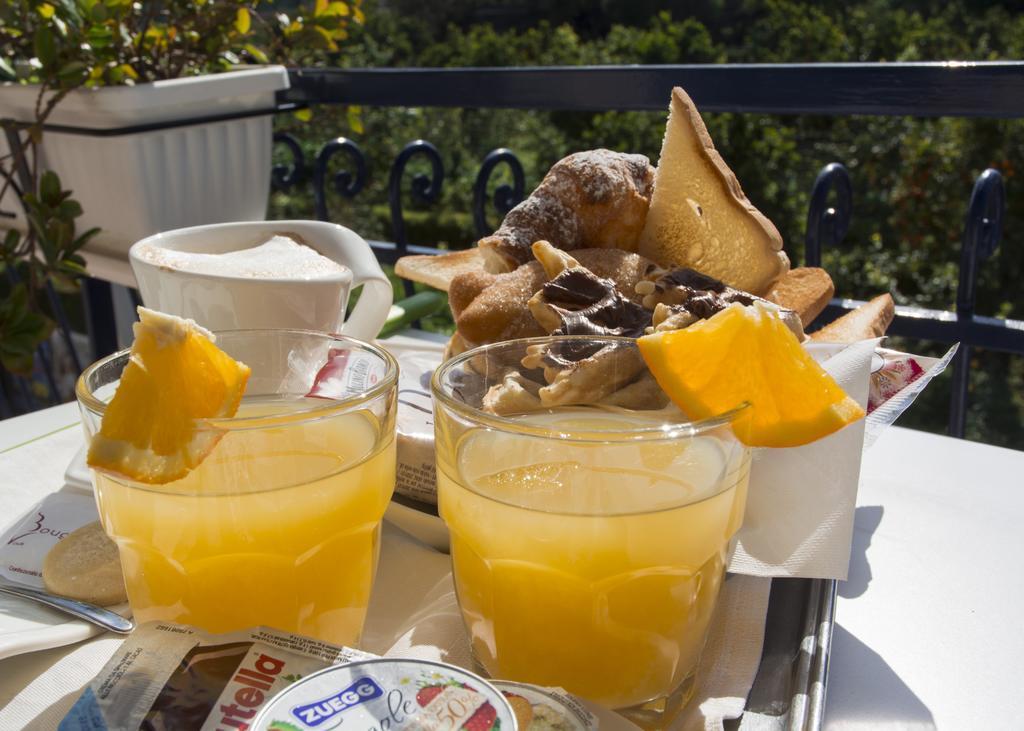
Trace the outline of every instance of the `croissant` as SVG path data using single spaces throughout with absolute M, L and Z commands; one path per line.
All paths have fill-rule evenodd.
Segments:
M 497 231 L 479 242 L 486 269 L 493 273 L 509 272 L 533 259 L 531 244 L 544 239 L 565 252 L 585 248 L 604 248 L 632 252 L 636 251 L 653 191 L 655 170 L 645 156 L 598 149 L 568 155 L 554 165 L 531 195 L 508 213 Z

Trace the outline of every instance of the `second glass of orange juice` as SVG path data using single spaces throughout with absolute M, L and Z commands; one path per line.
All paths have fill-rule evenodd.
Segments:
M 253 368 L 247 390 L 236 416 L 201 426 L 224 433 L 214 450 L 184 478 L 162 485 L 144 485 L 96 472 L 95 485 L 102 523 L 119 547 L 131 607 L 137 621 L 171 621 L 219 632 L 265 625 L 340 644 L 355 645 L 359 641 L 378 558 L 381 520 L 393 490 L 395 475 L 395 410 L 397 363 L 384 350 L 351 339 L 303 331 L 269 330 L 220 333 L 216 345 Z M 95 433 L 129 355 L 124 351 L 90 366 L 79 381 L 78 394 L 87 435 Z M 329 357 L 345 371 L 342 386 L 330 399 L 307 397 L 316 376 Z
M 619 710 L 644 725 L 660 725 L 688 699 L 716 603 L 733 536 L 742 523 L 750 466 L 750 450 L 737 441 L 729 427 L 738 412 L 692 424 L 673 408 L 630 408 L 601 402 L 608 383 L 622 378 L 616 367 L 637 369 L 636 341 L 622 339 L 558 338 L 505 343 L 477 349 L 446 363 L 434 376 L 439 509 L 450 531 L 453 569 L 458 599 L 476 660 L 494 677 L 558 687 Z M 526 409 L 542 376 L 519 364 L 531 347 L 591 354 L 604 348 L 620 351 L 603 372 L 579 373 L 577 402 L 596 402 Z M 506 413 L 488 413 L 511 382 Z M 646 373 L 634 372 L 629 379 L 646 378 Z

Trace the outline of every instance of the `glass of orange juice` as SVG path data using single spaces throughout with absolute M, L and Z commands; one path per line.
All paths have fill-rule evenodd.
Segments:
M 223 436 L 210 454 L 184 478 L 162 485 L 140 484 L 96 471 L 94 482 L 102 524 L 118 545 L 132 611 L 138 622 L 157 620 L 193 625 L 218 633 L 265 624 L 338 644 L 355 645 L 359 641 L 378 558 L 381 521 L 395 484 L 395 406 L 398 365 L 390 354 L 375 346 L 344 337 L 306 331 L 254 330 L 218 333 L 217 346 L 253 369 L 237 416 L 200 423 L 200 429 L 218 430 Z M 87 438 L 95 434 L 129 356 L 124 350 L 90 366 L 78 381 L 77 392 Z M 315 382 L 325 397 L 309 397 Z
M 439 510 L 449 529 L 454 579 L 459 604 L 477 662 L 492 676 L 559 688 L 619 710 L 646 727 L 666 722 L 689 698 L 735 534 L 743 520 L 750 465 L 750 451 L 735 438 L 729 425 L 743 409 L 699 422 L 688 421 L 657 388 L 631 339 L 565 336 L 508 342 L 475 349 L 446 362 L 433 379 Z

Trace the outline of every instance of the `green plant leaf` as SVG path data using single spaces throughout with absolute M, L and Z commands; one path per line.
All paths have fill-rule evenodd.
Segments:
M 68 248 L 68 252 L 72 253 L 80 249 L 102 230 L 98 227 L 94 227 L 79 235 Z M 84 260 L 82 260 L 76 255 L 75 260 L 80 261 L 84 268 Z
M 21 235 L 19 231 L 12 229 L 7 231 L 3 243 L 3 250 L 5 255 L 12 254 L 19 244 L 21 239 Z
M 46 26 L 40 26 L 35 32 L 33 45 L 36 56 L 40 62 L 45 67 L 51 66 L 55 63 L 57 54 L 55 41 L 51 29 Z
M 57 73 L 58 77 L 65 79 L 69 79 L 81 77 L 88 67 L 84 62 L 75 60 L 65 64 Z
M 314 25 L 310 28 L 314 31 L 313 38 L 319 38 L 321 42 L 321 47 L 325 48 L 330 51 L 337 51 L 338 47 L 334 40 L 333 34 L 322 27 Z
M 52 321 L 31 309 L 27 289 L 22 282 L 11 289 L 8 296 L 0 305 L 0 363 L 11 372 L 27 375 L 31 373 L 35 348 L 50 335 L 53 329 Z
M 75 278 L 78 274 L 71 275 L 58 271 L 49 273 L 49 281 L 57 292 L 61 294 L 75 294 L 80 291 L 79 286 Z
M 65 22 L 59 17 L 52 17 L 51 22 L 58 35 L 63 39 L 67 39 L 67 26 Z
M 27 309 L 28 293 L 27 289 L 23 283 L 19 283 L 12 288 L 6 299 L 0 305 L 0 313 L 9 319 L 20 316 Z
M 86 33 L 87 41 L 94 51 L 102 51 L 111 47 L 113 40 L 113 30 L 109 27 L 105 25 L 91 26 Z
M 269 63 L 269 59 L 265 53 L 259 48 L 251 43 L 247 43 L 243 47 L 256 62 L 264 64 Z
M 43 174 L 40 180 L 40 194 L 42 202 L 50 206 L 55 206 L 59 205 L 62 191 L 60 181 L 58 176 L 54 171 L 47 170 Z
M 46 19 L 52 18 L 56 10 L 54 6 L 48 3 L 43 3 L 37 7 L 37 11 L 39 15 Z
M 241 35 L 245 35 L 249 33 L 251 25 L 251 20 L 248 8 L 242 7 L 237 10 L 234 25 L 236 31 Z
M 344 2 L 329 2 L 324 4 L 322 11 L 318 5 L 316 12 L 316 16 L 337 16 L 346 17 L 350 15 L 350 10 L 348 4 Z
M 34 362 L 34 348 L 27 349 L 12 344 L 0 343 L 0 362 L 8 372 L 27 376 L 32 373 Z
M 60 218 L 70 222 L 72 220 L 82 215 L 83 210 L 80 204 L 76 201 L 72 199 L 67 199 L 60 202 L 57 208 L 57 214 Z
M 7 81 L 17 81 L 17 76 L 14 68 L 7 58 L 0 57 L 0 79 Z
M 130 79 L 133 81 L 137 81 L 139 77 L 138 74 L 130 64 L 125 63 L 117 66 L 116 68 L 122 73 L 124 78 Z
M 311 109 L 307 107 L 293 111 L 293 116 L 297 119 L 302 122 L 309 122 L 312 118 L 313 114 Z
M 362 110 L 361 106 L 355 105 L 349 105 L 346 110 L 346 114 L 348 125 L 353 132 L 357 134 L 362 134 L 364 131 L 362 120 Z
M 87 275 L 87 271 L 81 258 L 77 255 L 73 255 L 74 258 L 70 257 L 63 260 L 60 264 L 61 268 L 68 273 L 75 276 L 83 276 Z
M 75 0 L 57 0 L 57 5 L 59 5 L 61 11 L 60 15 L 67 19 L 67 21 L 77 28 L 82 23 L 82 16 Z M 88 11 L 89 7 L 97 1 L 95 0 L 79 0 L 84 10 Z

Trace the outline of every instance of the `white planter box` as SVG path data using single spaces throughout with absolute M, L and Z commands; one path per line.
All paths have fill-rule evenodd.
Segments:
M 99 137 L 47 132 L 42 145 L 42 166 L 57 171 L 63 184 L 81 204 L 85 214 L 76 222 L 80 233 L 96 225 L 104 231 L 90 243 L 90 250 L 126 259 L 128 248 L 136 241 L 160 231 L 201 224 L 264 219 L 270 186 L 272 135 L 271 115 L 108 137 Z M 108 129 L 273 107 L 276 91 L 289 87 L 285 67 L 272 66 L 123 87 L 84 89 L 68 95 L 55 109 L 47 123 L 99 129 Z M 0 86 L 0 117 L 31 122 L 38 88 L 13 85 Z M 14 226 L 25 228 L 18 199 L 10 192 L 0 202 L 0 210 L 17 213 Z M 7 153 L 6 138 L 0 135 L 0 155 Z M 0 218 L 0 227 L 11 225 L 11 219 Z

